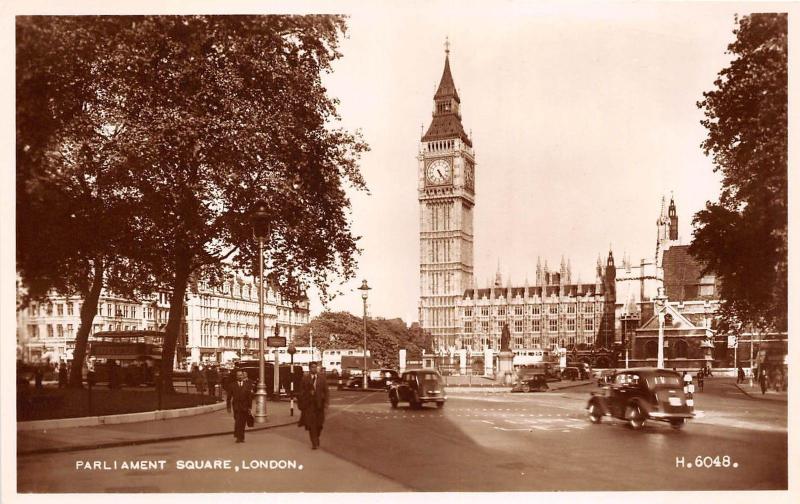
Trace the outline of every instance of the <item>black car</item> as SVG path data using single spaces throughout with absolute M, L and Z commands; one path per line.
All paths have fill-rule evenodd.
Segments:
M 670 370 L 655 368 L 634 368 L 617 371 L 613 376 L 610 384 L 603 387 L 600 393 L 592 392 L 587 405 L 590 422 L 600 423 L 604 415 L 624 420 L 634 429 L 641 429 L 647 419 L 669 422 L 673 428 L 679 429 L 684 426 L 686 420 L 695 417 L 693 399 L 684 393 L 683 382 L 680 374 Z
M 446 400 L 443 381 L 441 376 L 437 370 L 433 369 L 415 369 L 403 373 L 398 382 L 391 386 L 388 393 L 391 404 L 393 408 L 397 407 L 399 402 L 409 402 L 411 408 L 416 409 L 421 408 L 424 403 L 429 402 L 435 402 L 438 408 L 442 408 Z
M 386 389 L 390 388 L 392 384 L 399 381 L 400 377 L 397 371 L 390 369 L 374 369 L 367 372 L 367 388 L 382 388 Z M 363 388 L 363 375 L 357 375 L 349 378 L 346 385 L 347 388 Z
M 512 388 L 511 392 L 526 392 L 538 391 L 543 392 L 549 389 L 546 376 L 542 374 L 532 375 L 526 376 L 518 380 Z

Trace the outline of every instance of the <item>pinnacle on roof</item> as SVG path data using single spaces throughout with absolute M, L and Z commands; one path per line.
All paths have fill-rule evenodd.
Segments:
M 449 58 L 449 39 L 446 37 L 445 48 L 446 57 L 445 60 L 445 64 L 442 76 L 437 90 L 434 96 L 434 99 L 440 99 L 452 97 L 460 103 L 460 99 L 458 95 L 450 69 Z
M 445 64 L 439 85 L 434 95 L 434 108 L 433 119 L 427 131 L 422 138 L 424 142 L 436 140 L 459 138 L 467 146 L 472 146 L 471 138 L 467 136 L 461 123 L 460 108 L 460 99 L 451 73 L 449 59 L 449 40 L 445 45 L 446 51 Z

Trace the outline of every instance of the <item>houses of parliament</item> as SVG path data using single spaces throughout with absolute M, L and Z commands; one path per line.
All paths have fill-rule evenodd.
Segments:
M 573 280 L 570 262 L 562 260 L 558 268 L 551 268 L 537 260 L 535 282 L 517 286 L 504 281 L 498 272 L 492 285 L 476 286 L 474 278 L 474 239 L 473 220 L 476 207 L 476 188 L 480 175 L 471 138 L 465 132 L 460 111 L 461 103 L 450 67 L 449 46 L 445 52 L 444 70 L 433 98 L 432 119 L 420 142 L 418 154 L 418 200 L 420 207 L 420 281 L 419 320 L 423 329 L 431 333 L 437 352 L 467 351 L 478 354 L 488 350 L 499 351 L 502 329 L 507 324 L 511 336 L 510 349 L 534 348 L 551 349 L 555 347 L 609 349 L 624 342 L 625 323 L 638 322 L 652 312 L 652 300 L 663 283 L 663 252 L 677 242 L 678 220 L 673 199 L 666 208 L 664 200 L 657 222 L 656 250 L 652 258 L 633 265 L 627 257 L 618 265 L 611 250 L 604 259 L 598 256 L 594 282 L 582 283 Z

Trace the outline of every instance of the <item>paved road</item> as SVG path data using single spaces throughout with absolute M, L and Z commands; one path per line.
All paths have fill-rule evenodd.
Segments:
M 378 491 L 504 491 L 603 490 L 722 490 L 785 489 L 787 485 L 786 403 L 754 400 L 722 389 L 698 395 L 697 408 L 705 414 L 677 432 L 665 424 L 649 422 L 642 431 L 633 431 L 615 420 L 592 426 L 586 419 L 583 408 L 590 386 L 566 391 L 536 394 L 451 394 L 444 410 L 429 406 L 420 411 L 403 406 L 393 411 L 383 393 L 334 392 L 320 450 L 312 451 L 305 431 L 292 426 L 249 435 L 245 445 L 237 445 L 225 437 L 113 449 L 19 458 L 19 491 L 185 491 Z M 176 470 L 177 460 L 228 459 L 241 466 L 243 460 L 287 460 L 302 465 L 304 469 L 210 470 Z M 75 470 L 77 460 L 166 460 L 164 471 Z M 699 455 L 704 463 L 729 461 L 730 467 L 690 467 Z

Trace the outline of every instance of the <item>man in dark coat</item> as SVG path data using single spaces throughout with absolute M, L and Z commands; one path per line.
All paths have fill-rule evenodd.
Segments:
M 245 426 L 247 419 L 251 414 L 250 410 L 253 398 L 252 385 L 246 377 L 245 371 L 238 371 L 236 380 L 232 380 L 229 387 L 226 399 L 227 411 L 230 412 L 232 408 L 235 422 L 234 429 L 234 436 L 238 444 L 244 442 L 245 430 Z
M 328 387 L 324 376 L 318 372 L 317 362 L 313 362 L 309 364 L 309 373 L 303 376 L 301 383 L 299 406 L 301 410 L 301 416 L 298 426 L 303 426 L 309 431 L 310 439 L 312 443 L 312 449 L 318 449 L 321 431 L 323 427 L 325 411 L 329 402 L 329 398 Z

